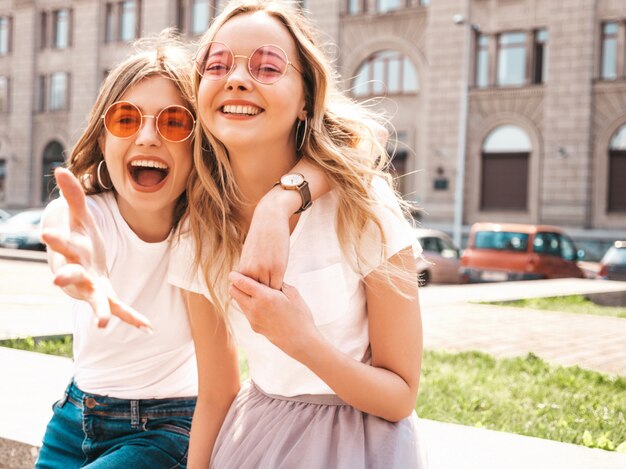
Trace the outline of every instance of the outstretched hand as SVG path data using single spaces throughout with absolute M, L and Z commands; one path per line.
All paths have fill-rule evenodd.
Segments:
M 123 303 L 117 298 L 108 278 L 106 264 L 105 247 L 102 235 L 92 215 L 87 206 L 85 194 L 79 182 L 71 172 L 58 167 L 55 172 L 56 181 L 68 205 L 68 231 L 46 227 L 42 233 L 42 239 L 53 253 L 50 262 L 55 275 L 54 283 L 72 297 L 89 303 L 96 317 L 98 327 L 106 327 L 111 315 L 117 316 L 123 321 L 149 332 L 151 331 L 150 321 L 138 312 Z

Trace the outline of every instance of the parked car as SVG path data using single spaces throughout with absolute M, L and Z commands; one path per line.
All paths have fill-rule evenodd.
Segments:
M 616 241 L 607 251 L 601 260 L 597 277 L 603 279 L 626 281 L 626 241 Z
M 18 249 L 30 249 L 45 250 L 45 246 L 40 239 L 40 223 L 43 209 L 29 209 L 16 214 L 4 221 L 0 222 L 0 247 Z
M 459 272 L 459 250 L 454 244 L 451 238 L 445 233 L 440 231 L 427 229 L 415 229 L 416 236 L 423 249 L 423 259 L 418 262 L 418 269 L 420 285 L 424 286 L 430 283 L 459 283 L 460 279 Z
M 461 258 L 460 274 L 463 282 L 483 282 L 517 280 L 548 279 L 570 277 L 584 278 L 583 272 L 576 263 L 584 257 L 584 252 L 577 250 L 573 242 L 562 229 L 554 226 L 541 225 L 484 223 L 475 223 L 471 229 L 467 246 Z

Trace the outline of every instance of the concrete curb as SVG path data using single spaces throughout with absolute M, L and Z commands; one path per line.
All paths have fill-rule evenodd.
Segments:
M 0 259 L 15 260 L 29 261 L 38 262 L 47 262 L 47 253 L 44 251 L 20 250 L 16 249 L 12 249 L 0 248 Z
M 25 443 L 12 440 L 2 437 L 0 437 L 0 469 L 32 469 L 36 461 L 39 451 L 39 447 Z

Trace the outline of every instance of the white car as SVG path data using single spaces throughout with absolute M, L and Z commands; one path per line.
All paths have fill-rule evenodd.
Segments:
M 418 261 L 418 270 L 420 286 L 424 286 L 433 283 L 460 283 L 459 269 L 460 263 L 460 252 L 450 237 L 445 233 L 437 230 L 425 229 L 414 229 L 416 236 L 423 249 L 423 259 Z
M 16 249 L 28 249 L 45 250 L 45 246 L 40 239 L 40 223 L 43 209 L 30 209 L 21 212 L 7 219 L 0 222 L 0 247 Z

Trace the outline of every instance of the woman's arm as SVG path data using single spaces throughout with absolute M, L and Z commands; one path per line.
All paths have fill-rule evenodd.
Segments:
M 389 283 L 384 275 L 375 271 L 366 277 L 366 289 L 370 342 L 372 351 L 372 365 L 366 365 L 346 355 L 331 344 L 319 331 L 313 322 L 310 311 L 295 288 L 287 286 L 280 292 L 275 292 L 249 278 L 231 272 L 231 294 L 241 307 L 255 331 L 264 335 L 273 343 L 293 358 L 304 364 L 329 385 L 337 395 L 349 404 L 362 411 L 396 422 L 409 415 L 414 409 L 419 384 L 422 350 L 422 330 L 418 294 L 415 260 L 411 249 L 407 248 L 389 259 L 392 264 L 409 273 L 411 280 L 393 280 L 406 295 L 402 295 Z
M 274 186 L 258 203 L 254 213 L 249 231 L 244 244 L 238 268 L 239 272 L 275 289 L 281 289 L 289 253 L 289 220 L 303 203 L 299 191 L 285 190 L 278 186 Z M 302 159 L 289 171 L 303 174 L 309 185 L 312 201 L 330 191 L 330 183 L 328 178 L 319 167 L 307 160 Z
M 205 469 L 209 467 L 210 459 L 219 431 L 230 406 L 239 390 L 240 383 L 236 348 L 225 323 L 215 313 L 211 304 L 204 296 L 189 292 L 184 292 L 197 357 L 199 393 L 192 424 L 187 468 L 191 469 L 200 468 Z

